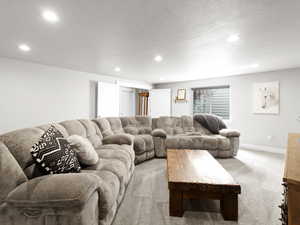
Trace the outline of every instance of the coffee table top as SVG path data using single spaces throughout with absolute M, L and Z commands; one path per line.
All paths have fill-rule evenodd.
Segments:
M 240 185 L 236 183 L 232 177 L 219 163 L 216 159 L 210 155 L 210 153 L 204 150 L 185 150 L 167 149 L 167 164 L 169 188 L 174 187 L 179 188 L 177 187 L 187 188 L 188 185 L 191 188 L 195 188 L 200 187 L 200 190 L 204 188 L 208 190 L 210 189 L 212 190 L 226 192 L 226 191 L 231 192 L 240 193 L 241 189 Z

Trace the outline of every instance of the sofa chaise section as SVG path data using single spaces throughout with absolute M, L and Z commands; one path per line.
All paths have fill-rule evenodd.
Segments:
M 80 173 L 60 174 L 41 176 L 35 172 L 35 165 L 26 168 L 31 159 L 30 148 L 39 138 L 50 125 L 48 124 L 37 127 L 18 130 L 7 133 L 0 136 L 0 143 L 1 157 L 0 168 L 1 180 L 6 179 L 0 185 L 1 194 L 0 211 L 0 224 L 10 225 L 15 224 L 24 224 L 39 225 L 43 224 L 82 225 L 108 225 L 112 222 L 118 207 L 121 203 L 134 169 L 134 160 L 133 141 L 129 136 L 123 137 L 124 143 L 116 143 L 114 138 L 107 144 L 103 144 L 103 136 L 98 126 L 92 120 L 72 120 L 54 124 L 53 125 L 62 132 L 65 137 L 76 134 L 86 138 L 90 140 L 100 158 L 96 166 L 84 167 Z

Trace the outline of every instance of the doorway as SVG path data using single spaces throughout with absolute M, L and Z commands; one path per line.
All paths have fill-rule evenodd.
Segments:
M 135 90 L 134 88 L 120 87 L 120 108 L 119 112 L 120 116 L 135 116 L 136 112 L 135 111 L 136 106 L 135 101 Z

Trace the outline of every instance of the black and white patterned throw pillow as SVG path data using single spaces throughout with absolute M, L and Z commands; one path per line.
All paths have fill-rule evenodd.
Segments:
M 63 136 L 63 134 L 52 125 L 41 137 L 39 140 L 39 142 L 32 146 L 31 151 L 32 156 L 35 162 L 44 170 L 45 174 L 51 174 L 76 172 L 80 172 L 81 168 L 78 160 L 76 156 L 76 152 L 74 151 L 69 143 Z

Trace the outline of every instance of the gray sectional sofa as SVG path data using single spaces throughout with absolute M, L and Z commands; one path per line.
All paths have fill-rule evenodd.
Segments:
M 128 184 L 132 176 L 135 164 L 155 157 L 165 157 L 167 148 L 179 148 L 206 149 L 216 156 L 223 157 L 232 157 L 237 153 L 239 132 L 235 131 L 224 130 L 218 135 L 212 135 L 204 128 L 200 124 L 196 124 L 192 117 L 183 117 L 164 117 L 156 119 L 144 117 L 100 118 L 92 121 L 87 119 L 66 121 L 53 124 L 66 137 L 76 134 L 86 138 L 91 142 L 100 158 L 97 165 L 83 168 L 81 173 L 60 174 L 41 176 L 35 174 L 34 165 L 27 167 L 28 163 L 31 159 L 30 148 L 51 125 L 47 124 L 37 127 L 18 130 L 0 135 L 0 225 L 26 224 L 35 225 L 107 225 L 111 224 L 118 208 L 122 201 Z

